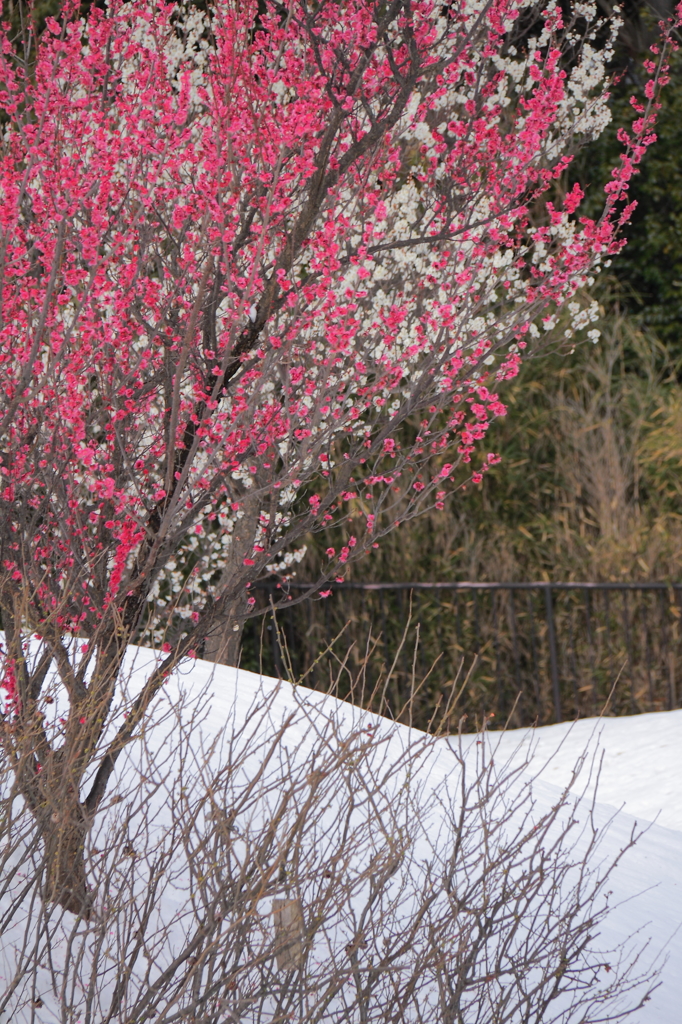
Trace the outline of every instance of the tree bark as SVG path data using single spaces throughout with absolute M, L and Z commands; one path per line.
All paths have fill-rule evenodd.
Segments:
M 247 609 L 247 593 L 244 591 L 227 603 L 221 621 L 214 627 L 203 643 L 203 658 L 214 663 L 238 667 L 239 661 L 244 619 L 244 614 Z M 237 522 L 233 533 L 230 554 L 222 573 L 220 590 L 227 590 L 231 582 L 238 573 L 245 557 L 251 555 L 258 521 L 259 505 L 247 497 L 244 501 L 244 515 Z
M 238 667 L 239 663 L 243 626 L 238 616 L 239 610 L 243 611 L 245 607 L 245 599 L 241 598 L 235 601 L 229 608 L 224 619 L 206 639 L 204 643 L 203 654 L 204 659 L 213 663 Z
M 90 826 L 79 803 L 61 812 L 54 812 L 47 821 L 40 823 L 40 830 L 45 845 L 44 854 L 44 899 L 48 902 L 55 902 L 74 914 L 87 920 L 91 917 L 92 897 L 87 885 L 85 861 L 85 843 Z

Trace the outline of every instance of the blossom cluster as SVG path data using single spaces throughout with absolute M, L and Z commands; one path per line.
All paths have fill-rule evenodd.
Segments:
M 330 579 L 377 540 L 397 494 L 410 496 L 405 515 L 442 500 L 454 465 L 446 462 L 433 478 L 425 468 L 434 455 L 468 462 L 503 408 L 499 390 L 566 302 L 576 331 L 594 319 L 577 298 L 592 274 L 620 248 L 629 181 L 649 143 L 666 64 L 655 46 L 646 91 L 596 222 L 580 215 L 581 188 L 546 203 L 540 223 L 531 213 L 555 191 L 576 144 L 594 139 L 608 123 L 608 65 L 617 17 L 607 44 L 593 4 L 580 4 L 567 24 L 556 1 L 474 0 L 449 6 L 429 0 L 383 4 L 354 0 L 279 5 L 215 1 L 207 14 L 161 2 L 113 0 L 82 20 L 73 2 L 60 20 L 49 19 L 30 72 L 3 38 L 0 101 L 5 117 L 0 154 L 0 381 L 3 397 L 0 436 L 2 587 L 29 595 L 32 622 L 92 635 L 112 616 L 130 630 L 147 621 L 158 640 L 171 607 L 196 625 L 205 606 L 242 593 L 261 574 L 289 569 L 307 532 L 354 516 L 352 543 L 330 556 Z M 396 443 L 397 429 L 417 416 L 421 425 L 410 445 Z M 540 18 L 540 30 L 524 36 L 521 15 Z

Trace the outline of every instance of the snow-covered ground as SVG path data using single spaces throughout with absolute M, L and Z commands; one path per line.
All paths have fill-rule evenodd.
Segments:
M 598 793 L 600 803 L 623 809 L 640 820 L 653 821 L 668 830 L 682 831 L 682 710 L 633 716 L 589 719 L 528 730 L 512 730 L 503 738 L 503 748 L 510 749 L 518 743 L 519 737 L 532 733 L 536 746 L 536 764 L 549 760 L 542 775 L 549 784 L 562 785 L 568 780 L 577 752 L 589 745 L 590 749 L 603 751 L 603 761 Z M 679 1018 L 682 1022 L 682 1000 Z
M 586 720 L 542 728 L 489 734 L 484 746 L 499 764 L 524 764 L 532 748 L 532 760 L 524 769 L 524 778 L 536 775 L 535 792 L 543 806 L 551 807 L 570 778 L 577 760 L 586 748 L 601 766 L 594 819 L 598 826 L 608 825 L 600 856 L 611 861 L 627 843 L 636 823 L 647 829 L 618 867 L 611 883 L 613 909 L 601 931 L 607 944 L 614 946 L 636 932 L 651 940 L 644 957 L 645 965 L 668 958 L 662 974 L 662 983 L 644 1009 L 631 1018 L 639 1024 L 680 1024 L 682 1020 L 682 711 L 625 718 Z M 201 730 L 207 740 L 227 724 L 229 729 L 246 724 L 260 695 L 269 698 L 268 719 L 273 728 L 293 714 L 296 719 L 287 731 L 286 750 L 293 763 L 305 761 L 315 741 L 316 725 L 331 714 L 351 724 L 362 712 L 325 695 L 252 674 L 199 661 L 183 665 L 176 678 L 170 680 L 160 703 L 171 709 L 181 687 L 189 697 L 205 692 L 209 699 Z M 421 770 L 428 790 L 456 777 L 458 769 L 451 739 L 440 739 Z M 399 754 L 415 733 L 371 715 L 377 736 L 392 735 L 388 746 Z M 151 651 L 131 649 L 128 671 L 133 693 L 154 657 Z M 142 772 L 142 762 L 133 745 L 118 766 L 118 783 L 123 784 L 129 772 Z M 171 749 L 172 716 L 147 738 L 159 751 Z M 12 936 L 4 934 L 0 951 L 0 975 L 10 967 Z M 481 739 L 468 735 L 463 742 L 471 751 Z M 590 797 L 593 783 L 578 788 Z M 21 1024 L 30 1018 L 20 1015 L 9 1019 Z M 58 700 L 53 714 L 60 713 Z
M 490 733 L 490 740 L 499 761 L 522 762 L 532 745 L 531 773 L 539 772 L 548 806 L 556 798 L 560 789 L 568 783 L 578 758 L 585 749 L 601 763 L 597 796 L 597 821 L 605 825 L 619 812 L 608 828 L 603 856 L 615 856 L 627 842 L 634 826 L 652 824 L 617 869 L 613 884 L 613 911 L 608 924 L 609 938 L 613 943 L 640 929 L 650 940 L 649 961 L 667 958 L 660 985 L 648 1005 L 633 1018 L 639 1024 L 682 1024 L 682 710 L 627 717 L 590 719 L 532 729 L 510 730 L 506 734 Z M 216 726 L 225 721 L 234 705 L 241 705 L 245 715 L 260 681 L 252 674 L 198 662 L 184 680 L 198 686 L 209 683 L 213 694 L 212 713 Z M 301 700 L 319 708 L 332 698 L 298 687 L 280 684 L 277 702 L 282 717 Z M 453 767 L 446 751 L 431 770 L 437 775 Z M 594 784 L 587 785 L 585 797 L 593 795 Z M 262 680 L 266 687 L 278 685 L 275 680 Z M 476 743 L 475 735 L 465 742 Z
M 631 899 L 614 912 L 610 925 L 623 935 L 638 928 L 651 939 L 651 951 L 667 956 L 661 985 L 646 1008 L 634 1018 L 642 1024 L 680 1024 L 682 1020 L 682 710 L 626 717 L 589 719 L 528 730 L 512 730 L 499 739 L 500 750 L 508 754 L 519 750 L 519 739 L 534 740 L 534 767 L 551 788 L 567 784 L 578 753 L 588 747 L 602 761 L 597 796 L 601 813 L 606 815 L 608 809 L 621 810 L 607 834 L 607 848 L 615 853 L 634 823 L 654 822 L 618 868 L 614 885 L 614 899 Z
M 615 856 L 627 842 L 634 826 L 650 826 L 618 867 L 613 883 L 613 910 L 606 929 L 608 939 L 615 943 L 638 930 L 649 939 L 648 962 L 667 958 L 660 985 L 645 1009 L 632 1018 L 639 1024 L 682 1024 L 682 710 L 627 717 L 592 719 L 537 728 L 488 734 L 498 762 L 522 763 L 532 747 L 531 774 L 541 773 L 536 792 L 544 793 L 548 807 L 569 780 L 577 759 L 586 750 L 600 764 L 596 819 L 601 826 L 610 822 L 602 851 L 605 858 Z M 308 690 L 230 669 L 199 662 L 183 672 L 184 683 L 192 688 L 209 685 L 212 695 L 211 719 L 217 729 L 237 709 L 237 720 L 247 715 L 257 688 L 279 686 L 274 712 L 283 716 L 302 704 L 321 710 L 332 698 Z M 436 781 L 454 767 L 450 749 L 443 740 L 444 750 L 430 769 Z M 306 747 L 305 730 L 301 732 L 301 754 Z M 584 789 L 587 798 L 595 791 L 592 783 Z M 476 743 L 476 736 L 469 736 L 466 743 Z

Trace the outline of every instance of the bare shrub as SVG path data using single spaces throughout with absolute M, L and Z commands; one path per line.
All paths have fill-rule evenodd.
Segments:
M 4 989 L 0 998 L 0 1019 L 20 1023 L 47 1019 L 84 1024 L 283 1022 L 524 1022 L 572 1024 L 621 1020 L 643 1003 L 654 986 L 654 974 L 637 966 L 638 951 L 629 944 L 605 950 L 598 935 L 609 906 L 603 898 L 616 862 L 602 864 L 592 805 L 575 799 L 580 760 L 570 786 L 554 801 L 540 801 L 521 767 L 496 762 L 493 736 L 438 738 L 394 725 L 340 701 L 285 684 L 252 686 L 250 700 L 229 698 L 229 671 L 220 669 L 211 691 L 187 693 L 172 679 L 147 727 L 118 759 L 115 793 L 85 839 L 89 915 L 73 915 L 50 895 L 45 847 L 6 762 L 2 766 L 0 921 Z M 192 669 L 199 681 L 208 665 Z M 244 674 L 239 695 L 251 685 Z

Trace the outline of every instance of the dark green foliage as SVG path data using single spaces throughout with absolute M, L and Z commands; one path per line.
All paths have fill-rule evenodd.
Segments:
M 678 52 L 671 62 L 671 81 L 664 93 L 658 128 L 658 141 L 645 160 L 641 172 L 633 187 L 633 197 L 638 202 L 628 234 L 628 245 L 614 264 L 615 273 L 625 287 L 628 304 L 632 312 L 641 313 L 644 323 L 656 329 L 678 366 L 682 361 L 682 200 L 682 57 Z
M 657 143 L 649 149 L 631 186 L 630 198 L 638 204 L 625 233 L 627 245 L 614 261 L 612 271 L 621 286 L 621 301 L 627 310 L 638 317 L 643 325 L 654 329 L 666 346 L 678 370 L 682 364 L 682 286 L 682 52 L 670 56 L 670 82 L 663 92 L 657 127 Z M 571 182 L 577 180 L 587 187 L 586 212 L 593 216 L 599 212 L 603 198 L 603 189 L 621 148 L 616 136 L 620 128 L 628 128 L 635 114 L 630 104 L 630 95 L 642 92 L 641 62 L 648 56 L 648 48 L 656 37 L 655 19 L 647 5 L 638 3 L 624 9 L 628 18 L 614 63 L 615 82 L 611 106 L 613 119 L 606 133 L 578 156 L 571 170 Z

